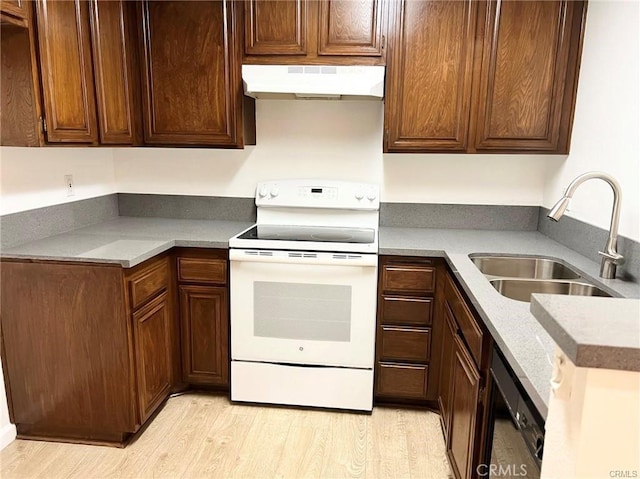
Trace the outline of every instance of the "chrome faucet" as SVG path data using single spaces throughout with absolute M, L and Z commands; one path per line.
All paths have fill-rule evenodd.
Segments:
M 564 196 L 556 203 L 547 216 L 552 220 L 557 222 L 563 215 L 577 188 L 586 181 L 592 179 L 600 179 L 608 183 L 613 188 L 613 206 L 609 236 L 605 246 L 604 251 L 598 251 L 602 257 L 600 277 L 608 279 L 615 279 L 616 271 L 616 266 L 624 263 L 624 257 L 617 252 L 617 240 L 620 212 L 621 190 L 620 186 L 616 179 L 607 173 L 594 171 L 585 173 L 575 178 L 569 185 L 565 191 Z

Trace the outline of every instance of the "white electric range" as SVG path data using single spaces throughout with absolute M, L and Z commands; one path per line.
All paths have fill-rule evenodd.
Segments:
M 373 373 L 375 348 L 379 193 L 378 185 L 326 180 L 284 180 L 259 183 L 256 190 L 257 224 L 230 239 L 231 385 L 231 401 L 298 405 L 371 411 L 373 398 Z

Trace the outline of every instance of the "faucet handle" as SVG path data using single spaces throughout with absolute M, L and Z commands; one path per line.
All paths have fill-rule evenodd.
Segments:
M 611 253 L 600 251 L 599 250 L 598 254 L 609 260 L 612 263 L 616 265 L 621 265 L 625 263 L 625 261 L 624 256 L 620 254 L 615 252 Z

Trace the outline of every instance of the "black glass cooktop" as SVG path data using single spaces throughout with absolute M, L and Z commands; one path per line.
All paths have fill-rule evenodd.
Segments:
M 263 240 L 313 241 L 318 242 L 357 243 L 373 243 L 375 239 L 375 230 L 370 228 L 358 228 L 336 227 L 273 225 L 256 225 L 238 237 L 238 239 Z

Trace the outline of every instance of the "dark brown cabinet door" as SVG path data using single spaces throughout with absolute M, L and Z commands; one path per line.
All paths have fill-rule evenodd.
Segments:
M 477 2 L 469 0 L 461 1 L 425 1 L 403 0 L 398 3 L 395 19 L 395 31 L 389 48 L 388 73 L 385 97 L 385 151 L 464 151 L 467 146 L 472 79 L 473 52 L 476 22 Z
M 305 55 L 307 46 L 307 0 L 248 0 L 244 2 L 245 13 L 245 53 L 251 55 Z
M 20 19 L 24 19 L 28 18 L 28 11 L 29 5 L 26 0 L 0 0 L 0 12 L 16 17 Z
M 381 56 L 384 43 L 383 32 L 383 10 L 386 6 L 384 0 L 321 0 L 320 5 L 318 31 L 318 55 L 327 55 Z
M 126 311 L 121 267 L 112 266 L 64 263 L 3 261 L 0 267 L 0 318 L 3 344 L 2 359 L 12 423 L 16 424 L 20 437 L 42 437 L 95 441 L 121 442 L 125 433 L 136 430 L 136 414 L 134 390 L 133 359 L 130 354 L 130 327 Z
M 444 324 L 442 336 L 441 367 L 441 372 L 439 380 L 439 394 L 438 401 L 445 437 L 445 441 L 448 445 L 448 440 L 450 433 L 451 414 L 452 410 L 451 405 L 451 388 L 453 369 L 453 364 L 455 343 L 454 343 L 457 333 L 457 326 L 455 321 L 448 306 L 445 301 L 444 309 Z
M 226 287 L 199 286 L 184 285 L 180 287 L 180 300 L 183 365 L 183 381 L 187 383 L 223 386 L 227 387 L 229 383 L 229 356 L 228 304 Z
M 141 4 L 142 70 L 144 131 L 145 143 L 153 145 L 201 145 L 234 147 L 242 145 L 241 109 L 242 105 L 241 60 L 236 49 L 238 42 L 234 35 L 238 30 L 233 27 L 237 2 L 215 1 L 145 1 Z
M 41 0 L 37 2 L 37 25 L 40 50 L 40 63 L 46 126 L 46 139 L 50 142 L 67 142 L 96 143 L 98 139 L 91 51 L 89 19 L 89 4 L 84 1 Z
M 133 50 L 131 17 L 130 4 L 122 0 L 92 0 L 90 13 L 95 80 L 100 140 L 101 144 L 134 144 L 134 116 L 135 112 L 134 73 L 135 64 L 132 56 Z
M 11 24 L 12 17 L 1 15 L 0 52 L 0 145 L 7 146 L 38 146 L 44 142 L 43 132 L 41 128 L 41 111 L 40 82 L 36 51 L 36 37 L 33 24 L 35 20 L 31 14 L 30 3 L 21 2 L 25 9 L 25 17 L 17 21 L 20 25 Z M 6 8 L 14 4 L 1 1 L 3 14 Z M 8 18 L 10 23 L 4 24 Z
M 475 147 L 479 150 L 536 150 L 562 152 L 568 149 L 568 143 L 575 91 L 575 79 L 578 60 L 583 2 L 565 1 L 498 1 L 487 2 L 480 80 Z
M 451 420 L 450 425 L 450 432 L 447 445 L 448 455 L 456 478 L 468 478 L 474 476 L 473 463 L 477 433 L 476 424 L 479 415 L 478 410 L 480 391 L 480 374 L 460 337 L 455 337 L 454 344 L 453 366 L 450 389 Z
M 169 294 L 165 291 L 139 310 L 133 314 L 138 394 L 139 415 L 142 424 L 152 414 L 155 409 L 166 397 L 171 387 L 172 373 L 171 312 Z

